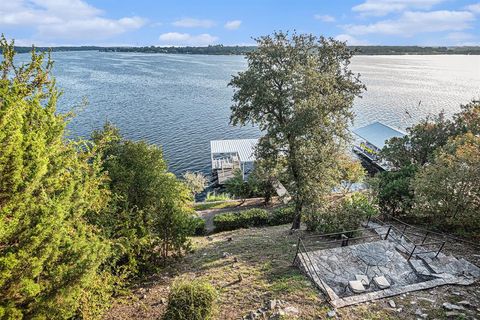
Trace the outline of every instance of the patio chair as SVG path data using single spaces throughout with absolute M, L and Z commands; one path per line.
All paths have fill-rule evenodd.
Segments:
M 385 289 L 389 288 L 391 285 L 389 281 L 387 280 L 385 276 L 378 276 L 373 278 L 373 281 L 378 288 L 382 290 Z

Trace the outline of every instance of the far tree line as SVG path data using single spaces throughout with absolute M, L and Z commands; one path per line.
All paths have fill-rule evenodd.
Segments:
M 220 45 L 174 47 L 154 46 L 130 47 L 126 46 L 120 47 L 79 46 L 36 47 L 36 51 L 51 51 L 55 52 L 76 51 L 122 52 L 156 53 L 175 54 L 192 54 L 215 55 L 244 55 L 255 50 L 257 46 L 232 46 L 218 44 Z M 347 46 L 350 50 L 354 51 L 356 55 L 404 55 L 408 54 L 419 55 L 480 55 L 480 47 L 476 46 L 458 46 L 450 47 L 444 46 L 440 47 L 406 46 Z M 30 47 L 14 47 L 18 53 L 28 53 L 33 49 Z

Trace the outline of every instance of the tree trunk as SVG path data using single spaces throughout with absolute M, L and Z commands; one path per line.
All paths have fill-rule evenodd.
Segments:
M 291 229 L 294 230 L 300 228 L 301 219 L 303 206 L 303 198 L 301 194 L 301 183 L 302 185 L 300 170 L 298 166 L 297 158 L 296 147 L 294 139 L 290 138 L 289 141 L 290 151 L 289 158 L 290 168 L 295 185 L 294 196 L 293 196 L 295 204 L 295 212 L 293 221 Z
M 298 199 L 295 202 L 295 212 L 293 221 L 291 229 L 293 230 L 298 229 L 300 229 L 300 225 L 301 221 L 303 203 Z

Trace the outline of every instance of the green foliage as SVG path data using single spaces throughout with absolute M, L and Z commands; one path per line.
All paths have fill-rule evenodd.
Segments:
M 247 183 L 249 190 L 250 196 L 260 196 L 264 197 L 266 205 L 270 204 L 272 198 L 276 192 L 274 187 L 274 183 L 277 178 L 278 171 L 274 163 L 269 162 L 265 160 L 258 159 L 255 163 L 253 170 L 250 174 L 248 178 Z
M 290 223 L 292 222 L 295 215 L 295 208 L 291 206 L 285 206 L 287 207 L 283 207 L 272 210 L 269 217 L 268 224 L 271 226 L 281 225 L 285 224 Z
M 461 106 L 461 111 L 455 114 L 452 120 L 446 119 L 443 112 L 435 117 L 428 117 L 412 127 L 407 129 L 408 134 L 402 138 L 393 138 L 388 141 L 382 152 L 382 157 L 391 163 L 394 167 L 399 168 L 413 164 L 421 166 L 432 161 L 436 150 L 445 145 L 451 137 L 461 135 L 467 132 L 471 132 L 474 134 L 480 134 L 480 101 L 473 100 L 469 103 Z
M 205 176 L 201 173 L 199 172 L 195 173 L 188 171 L 183 174 L 183 180 L 186 185 L 190 190 L 193 196 L 203 191 L 204 191 L 205 187 L 207 184 L 207 180 Z
M 233 174 L 234 176 L 226 181 L 225 184 L 225 188 L 227 192 L 227 193 L 231 194 L 236 197 L 243 199 L 248 198 L 250 194 L 250 189 L 248 184 L 244 179 L 242 171 L 238 169 L 236 169 Z
M 378 215 L 378 209 L 374 201 L 369 196 L 362 193 L 355 193 L 344 196 L 338 200 L 329 202 L 319 209 L 306 215 L 305 222 L 309 231 L 316 231 L 322 233 L 333 233 L 349 231 L 358 229 L 361 227 L 361 223 L 368 219 L 369 217 Z M 347 236 L 351 236 L 356 235 L 351 233 L 346 233 Z
M 166 320 L 209 320 L 214 318 L 216 300 L 218 295 L 216 290 L 209 283 L 198 280 L 192 280 L 190 281 L 186 281 L 176 282 L 173 286 L 169 295 L 167 309 L 164 318 Z
M 90 221 L 100 227 L 105 237 L 112 239 L 114 251 L 111 263 L 115 271 L 125 277 L 131 277 L 158 267 L 160 257 L 164 260 L 168 257 L 170 253 L 179 254 L 183 250 L 189 248 L 188 236 L 194 233 L 196 223 L 191 206 L 191 194 L 189 189 L 171 173 L 169 173 L 160 148 L 143 142 L 135 142 L 123 139 L 116 128 L 107 123 L 101 131 L 97 131 L 92 134 L 93 141 L 100 146 L 104 162 L 103 169 L 110 177 L 109 184 L 114 200 L 100 215 L 90 215 Z
M 256 208 L 234 212 L 229 212 L 216 215 L 213 221 L 216 232 L 233 230 L 243 228 L 267 226 L 283 225 L 281 224 L 291 223 L 295 212 L 293 207 L 281 207 L 270 212 L 263 209 Z
M 473 212 L 479 209 L 473 205 L 477 196 L 475 191 L 478 168 L 475 150 L 475 142 L 467 135 L 479 137 L 480 131 L 480 101 L 473 100 L 469 103 L 461 106 L 461 111 L 455 114 L 452 119 L 446 119 L 442 113 L 433 118 L 428 118 L 411 128 L 406 129 L 410 134 L 402 139 L 395 138 L 390 140 L 382 152 L 383 157 L 389 161 L 396 167 L 395 171 L 383 173 L 375 178 L 372 184 L 378 193 L 379 203 L 382 210 L 392 214 L 403 214 L 409 218 L 417 218 L 423 222 L 434 223 L 438 228 L 453 229 L 463 233 L 478 228 L 478 220 Z M 467 153 L 470 158 L 466 158 Z
M 432 119 L 429 117 L 412 127 L 407 129 L 408 135 L 401 138 L 391 138 L 381 152 L 383 158 L 390 162 L 394 167 L 399 168 L 412 164 L 417 165 L 423 165 L 431 160 L 435 150 L 445 144 L 450 136 L 455 132 L 453 123 L 449 120 L 445 118 L 444 114 L 442 113 Z
M 50 73 L 53 62 L 43 54 L 32 53 L 30 62 L 20 67 L 14 65 L 13 44 L 9 45 L 3 36 L 0 41 L 3 57 L 0 67 L 0 258 L 0 319 L 64 319 L 74 317 L 98 318 L 108 303 L 111 293 L 111 278 L 100 270 L 109 253 L 109 245 L 98 236 L 94 228 L 85 222 L 85 215 L 98 213 L 108 200 L 108 191 L 105 187 L 105 176 L 100 172 L 101 162 L 94 147 L 90 147 L 82 141 L 72 141 L 65 138 L 65 127 L 68 116 L 56 113 L 56 103 L 60 94 Z
M 260 209 L 255 208 L 236 212 L 231 212 L 219 214 L 215 216 L 213 221 L 216 231 L 224 231 L 233 230 L 241 228 L 264 226 L 268 224 L 269 218 L 269 214 L 266 210 Z
M 340 179 L 341 181 L 340 186 L 340 190 L 344 193 L 350 192 L 351 188 L 354 183 L 359 183 L 363 181 L 366 175 L 366 171 L 358 160 L 353 160 L 349 155 L 343 154 L 339 159 L 339 163 Z
M 231 123 L 235 125 L 253 124 L 258 126 L 264 135 L 260 140 L 256 152 L 256 158 L 273 163 L 275 168 L 283 164 L 286 184 L 295 204 L 295 217 L 292 228 L 299 228 L 303 207 L 314 203 L 330 192 L 339 182 L 338 155 L 343 152 L 346 141 L 349 137 L 348 127 L 353 117 L 352 109 L 353 100 L 365 89 L 358 77 L 348 69 L 352 52 L 341 42 L 311 35 L 288 34 L 279 32 L 270 36 L 266 36 L 256 39 L 258 46 L 256 50 L 247 54 L 248 69 L 233 77 L 230 84 L 234 89 Z
M 205 235 L 206 233 L 206 224 L 205 220 L 200 217 L 195 217 L 194 219 L 193 217 L 194 230 L 194 234 L 198 236 Z
M 230 200 L 232 200 L 231 199 L 230 195 L 226 193 L 222 193 L 218 194 L 214 192 L 208 192 L 206 197 L 205 202 L 225 201 Z
M 480 228 L 480 138 L 471 133 L 467 133 L 449 141 L 447 145 L 440 149 L 431 164 L 422 168 L 417 174 L 413 183 L 415 197 L 414 210 L 415 216 L 431 222 L 438 227 L 479 235 Z
M 397 170 L 391 171 L 386 171 L 376 175 L 370 182 L 377 194 L 379 206 L 382 211 L 390 214 L 396 216 L 409 213 L 410 212 L 413 200 L 413 190 L 411 186 L 411 182 L 419 168 L 415 165 L 407 165 Z

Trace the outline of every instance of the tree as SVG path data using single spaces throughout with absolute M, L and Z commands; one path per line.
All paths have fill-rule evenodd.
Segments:
M 407 166 L 411 164 L 422 166 L 431 160 L 436 149 L 446 144 L 448 138 L 455 134 L 454 126 L 451 120 L 446 119 L 443 112 L 435 117 L 428 117 L 412 127 L 407 129 L 408 134 L 401 138 L 396 137 L 389 140 L 381 153 L 382 157 L 391 163 L 397 169 L 403 166 Z
M 411 183 L 418 169 L 417 165 L 407 165 L 397 170 L 387 171 L 377 174 L 370 182 L 377 194 L 379 206 L 382 212 L 385 212 L 395 216 L 402 214 L 406 214 L 410 212 L 413 201 L 413 191 L 411 185 Z
M 248 178 L 248 185 L 250 190 L 253 195 L 260 195 L 264 197 L 265 205 L 269 205 L 271 202 L 273 196 L 275 195 L 276 191 L 274 187 L 274 184 L 277 179 L 278 172 L 276 171 L 273 163 L 269 163 L 264 159 L 258 159 L 255 163 L 253 170 Z
M 453 118 L 455 129 L 455 133 L 458 135 L 469 132 L 478 135 L 480 134 L 480 100 L 473 100 L 465 105 L 461 105 L 461 112 L 455 114 Z
M 32 48 L 31 61 L 27 64 L 19 67 L 14 65 L 14 47 L 3 36 L 0 40 L 3 56 L 0 68 L 0 275 L 0 318 L 5 319 L 63 319 L 81 316 L 99 317 L 96 313 L 105 307 L 98 297 L 108 296 L 109 285 L 102 276 L 100 267 L 110 252 L 106 242 L 100 239 L 93 227 L 85 222 L 85 215 L 90 212 L 99 212 L 108 200 L 108 191 L 104 186 L 106 177 L 100 172 L 101 162 L 94 149 L 86 146 L 84 142 L 65 139 L 65 126 L 69 116 L 56 113 L 56 103 L 60 94 L 50 74 L 53 64 L 49 57 L 45 60 L 45 54 L 36 54 Z
M 471 132 L 475 134 L 480 134 L 480 101 L 473 100 L 469 103 L 461 106 L 461 111 L 455 114 L 452 120 L 446 118 L 443 112 L 434 117 L 428 117 L 417 124 L 407 129 L 408 135 L 401 138 L 391 138 L 381 152 L 382 157 L 388 161 L 397 169 L 412 164 L 422 166 L 433 159 L 436 150 L 445 145 L 451 137 L 461 135 L 467 132 Z
M 207 183 L 207 179 L 206 178 L 203 174 L 199 172 L 195 173 L 188 171 L 183 174 L 183 180 L 186 185 L 190 190 L 192 194 L 194 197 L 199 193 L 205 190 L 205 187 Z
M 191 210 L 191 195 L 187 186 L 176 178 L 173 174 L 169 173 L 160 148 L 142 141 L 138 142 L 123 139 L 115 127 L 107 122 L 102 131 L 97 131 L 92 134 L 92 138 L 95 144 L 101 147 L 103 162 L 103 170 L 109 175 L 109 185 L 114 201 L 100 216 L 92 217 L 92 222 L 100 226 L 106 237 L 113 240 L 115 251 L 115 268 L 127 276 L 135 276 L 155 268 L 160 257 L 166 259 L 170 252 L 178 253 L 183 249 L 188 247 L 187 235 L 193 234 L 194 222 L 193 208 Z
M 249 185 L 245 180 L 244 182 L 244 177 L 242 171 L 239 169 L 235 169 L 233 173 L 233 177 L 229 178 L 225 183 L 226 192 L 232 195 L 241 199 L 243 203 L 248 196 L 249 198 L 250 192 Z
M 455 227 L 478 234 L 480 229 L 480 137 L 470 132 L 450 140 L 448 144 L 439 150 L 431 164 L 423 167 L 418 173 L 413 181 L 414 195 L 414 213 L 420 217 L 427 218 L 436 225 L 446 227 Z
M 345 194 L 350 192 L 353 184 L 362 182 L 366 176 L 366 172 L 359 160 L 354 160 L 346 154 L 344 154 L 339 158 L 340 164 L 340 182 L 341 180 L 340 188 L 341 192 Z
M 343 151 L 345 141 L 349 138 L 348 125 L 352 122 L 353 114 L 351 109 L 354 98 L 358 96 L 364 88 L 357 75 L 353 74 L 348 67 L 353 53 L 341 42 L 311 35 L 301 35 L 278 32 L 270 36 L 266 36 L 256 39 L 258 46 L 256 50 L 247 54 L 248 68 L 232 78 L 230 84 L 234 89 L 231 123 L 235 125 L 245 125 L 249 123 L 258 126 L 264 135 L 260 140 L 256 152 L 258 158 L 285 159 L 289 192 L 295 204 L 295 215 L 292 228 L 299 229 L 303 208 L 318 201 L 338 183 L 339 174 L 336 156 Z

